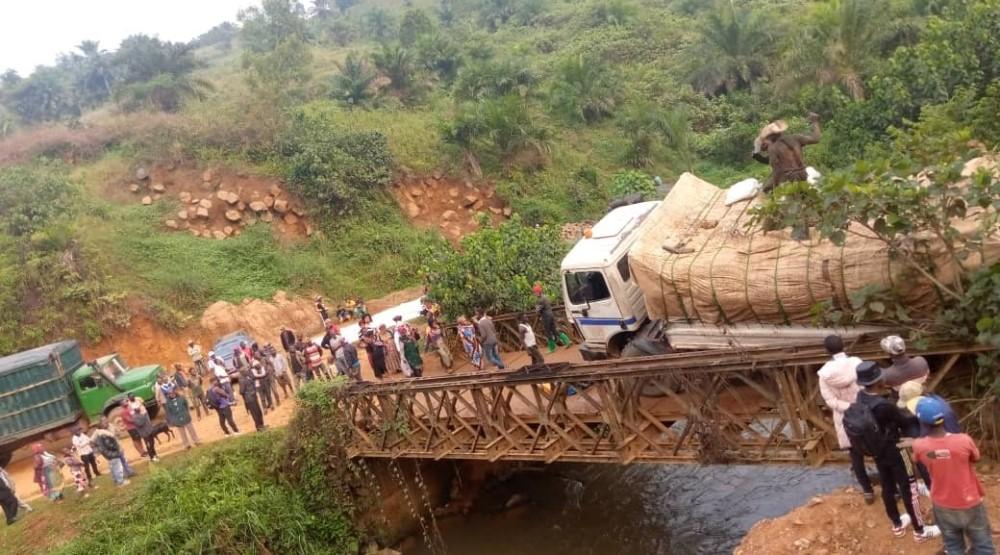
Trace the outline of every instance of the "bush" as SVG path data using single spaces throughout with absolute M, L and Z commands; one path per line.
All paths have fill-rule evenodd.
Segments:
M 462 239 L 461 250 L 438 249 L 428 254 L 428 261 L 421 271 L 430 287 L 429 296 L 441 305 L 447 317 L 454 318 L 461 314 L 470 314 L 474 308 L 481 307 L 494 312 L 524 311 L 535 305 L 531 286 L 540 281 L 549 289 L 559 289 L 559 266 L 562 258 L 568 250 L 568 246 L 561 238 L 558 228 L 549 226 L 528 227 L 516 216 L 496 228 L 485 228 Z
M 642 172 L 631 170 L 617 172 L 612 176 L 611 197 L 617 199 L 638 193 L 642 195 L 643 200 L 648 200 L 656 195 L 656 186 L 652 178 Z

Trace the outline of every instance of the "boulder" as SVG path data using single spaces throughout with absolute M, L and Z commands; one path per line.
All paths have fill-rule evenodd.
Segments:
M 128 188 L 130 192 L 134 193 L 138 193 L 140 191 L 140 187 L 138 184 L 132 183 L 134 184 L 130 184 Z
M 205 182 L 210 182 L 212 181 L 214 177 L 214 173 L 211 169 L 207 169 L 203 172 L 202 177 L 202 181 Z
M 266 223 L 270 223 L 273 222 L 274 218 L 272 213 L 268 211 L 264 211 L 260 216 L 260 220 Z
M 201 218 L 208 218 L 210 214 L 209 215 L 209 210 L 203 206 L 199 206 L 196 210 L 195 215 L 196 217 Z
M 167 227 L 171 229 L 178 229 L 179 226 L 176 220 L 170 219 L 169 219 L 165 221 L 166 228 Z
M 280 199 L 275 200 L 273 208 L 277 213 L 282 214 L 286 213 L 288 210 L 288 204 L 287 200 Z
M 156 182 L 158 183 L 155 183 L 151 186 L 151 190 L 156 193 L 163 193 L 167 190 L 166 189 L 165 185 L 162 183 Z
M 478 196 L 474 194 L 468 194 L 463 197 L 463 206 L 468 207 L 472 206 L 478 202 L 479 202 Z
M 296 206 L 291 208 L 292 212 L 297 216 L 301 218 L 305 215 L 305 214 L 304 210 L 300 207 Z
M 269 209 L 273 207 L 275 202 L 275 197 L 272 195 L 267 195 L 266 197 L 265 195 L 263 202 L 265 206 Z
M 423 196 L 424 192 L 419 186 L 414 186 L 409 189 L 409 192 L 410 196 L 415 197 L 419 197 Z
M 187 203 L 191 201 L 192 197 L 191 193 L 187 191 L 182 191 L 179 195 L 179 200 L 183 203 Z
M 456 216 L 456 212 L 453 210 L 447 210 L 442 214 L 442 218 L 447 221 L 453 220 Z
M 249 204 L 249 208 L 253 211 L 259 213 L 267 210 L 267 206 L 264 202 L 260 201 L 254 201 Z
M 485 198 L 487 199 L 491 199 L 493 198 L 495 194 L 495 190 L 492 188 L 488 188 L 484 193 Z
M 512 207 L 508 206 L 505 206 L 502 210 L 503 216 L 508 217 L 508 218 L 512 216 Z
M 192 197 L 190 204 L 195 205 L 199 205 L 201 200 L 201 199 L 196 197 Z
M 219 230 L 215 230 L 213 231 L 212 232 L 212 237 L 218 240 L 222 240 L 226 238 L 227 236 L 223 231 Z
M 177 214 L 177 218 L 181 220 L 187 220 L 189 216 L 188 210 L 186 209 L 181 209 Z
M 201 233 L 199 230 L 192 228 L 190 228 L 189 231 L 193 236 L 198 237 L 202 234 Z
M 269 191 L 272 196 L 277 197 L 281 195 L 282 191 L 282 190 L 278 185 L 274 184 L 273 183 L 270 187 Z
M 228 236 L 232 236 L 235 230 L 232 226 L 226 226 L 223 228 L 223 232 Z
M 149 173 L 146 167 L 139 167 L 136 171 L 135 175 L 137 180 L 143 181 L 149 178 Z
M 421 214 L 421 210 L 417 204 L 413 202 L 408 202 L 405 207 L 406 212 L 409 218 L 416 218 Z
M 311 237 L 314 233 L 314 229 L 312 225 L 308 224 L 306 224 L 305 229 L 305 233 L 307 237 Z
M 451 198 L 456 199 L 459 197 L 460 192 L 458 187 L 452 187 L 448 189 L 448 193 Z
M 471 206 L 476 210 L 481 210 L 484 206 L 484 202 L 480 199 L 479 199 Z
M 227 210 L 225 213 L 225 217 L 228 221 L 233 222 L 238 222 L 242 220 L 242 213 L 237 210 Z
M 238 194 L 234 192 L 229 192 L 226 200 L 230 205 L 237 204 L 241 202 L 239 194 Z
M 294 213 L 286 213 L 283 218 L 284 222 L 289 225 L 294 225 L 298 223 L 299 219 Z
M 144 196 L 141 200 L 142 205 L 151 205 L 153 201 L 152 197 L 147 195 L 148 196 Z
M 229 196 L 230 193 L 228 191 L 222 190 L 221 189 L 216 192 L 216 196 L 218 200 L 225 202 L 228 200 Z
M 212 201 L 208 199 L 203 199 L 199 201 L 199 206 L 207 210 L 211 210 L 211 209 L 213 205 Z
M 245 211 L 247 207 L 246 203 L 242 201 L 238 201 L 236 204 L 236 209 L 240 211 Z
M 489 211 L 496 215 L 501 215 L 502 213 L 502 209 L 495 207 L 490 206 L 492 207 L 489 207 Z

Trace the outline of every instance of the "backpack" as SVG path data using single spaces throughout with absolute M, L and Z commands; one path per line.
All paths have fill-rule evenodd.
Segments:
M 870 405 L 862 401 L 857 400 L 844 412 L 843 421 L 844 430 L 850 441 L 852 447 L 859 449 L 865 455 L 875 457 L 881 454 L 889 442 L 885 429 L 879 425 L 874 415 L 872 408 L 877 405 L 888 401 L 880 399 Z
M 101 434 L 96 436 L 95 441 L 100 452 L 107 458 L 114 458 L 118 456 L 119 446 L 117 440 L 108 435 Z

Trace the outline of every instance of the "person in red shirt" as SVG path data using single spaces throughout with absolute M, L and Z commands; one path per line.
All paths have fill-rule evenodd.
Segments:
M 926 466 L 932 476 L 931 497 L 935 519 L 940 528 L 945 549 L 949 554 L 995 555 L 996 550 L 992 541 L 990 525 L 983 501 L 984 491 L 973 466 L 981 458 L 978 450 L 970 435 L 948 433 L 945 428 L 945 405 L 934 397 L 925 397 L 916 404 L 917 418 L 929 427 L 929 435 L 915 440 L 912 445 L 916 458 Z M 966 552 L 966 535 L 969 540 L 969 550 Z

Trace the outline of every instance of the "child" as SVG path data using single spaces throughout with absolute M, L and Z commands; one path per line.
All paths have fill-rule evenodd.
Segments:
M 62 452 L 63 456 L 62 462 L 68 467 L 73 478 L 78 494 L 81 494 L 84 498 L 89 497 L 89 492 L 86 491 L 90 484 L 84 470 L 84 465 L 82 461 L 75 456 L 71 448 L 64 448 Z

